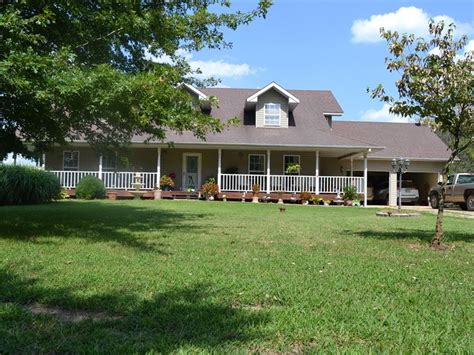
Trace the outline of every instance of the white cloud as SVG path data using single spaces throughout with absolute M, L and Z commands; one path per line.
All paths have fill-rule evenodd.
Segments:
M 408 118 L 393 114 L 389 112 L 390 104 L 385 104 L 378 110 L 374 109 L 370 109 L 366 111 L 362 112 L 360 117 L 362 121 L 383 122 L 395 122 L 402 123 L 413 122 Z
M 199 70 L 201 73 L 196 75 L 197 77 L 204 78 L 211 77 L 211 76 L 219 78 L 237 78 L 254 74 L 258 71 L 252 68 L 247 63 L 238 64 L 230 63 L 223 60 L 193 60 L 193 54 L 180 49 L 176 53 L 176 54 L 187 61 L 192 69 L 195 71 Z M 169 64 L 173 63 L 173 59 L 166 55 L 158 57 L 154 56 L 146 52 L 145 57 L 153 61 L 161 63 L 167 63 Z
M 380 28 L 383 27 L 387 30 L 397 31 L 400 33 L 412 33 L 418 36 L 428 36 L 428 24 L 431 17 L 436 21 L 444 20 L 446 24 L 452 23 L 456 23 L 456 35 L 466 34 L 470 34 L 474 32 L 474 27 L 472 23 L 465 23 L 457 22 L 452 18 L 445 15 L 431 16 L 420 8 L 412 6 L 410 7 L 400 7 L 397 11 L 383 14 L 372 15 L 369 19 L 358 19 L 354 21 L 351 29 L 352 33 L 352 41 L 358 43 L 366 42 L 371 43 L 379 42 L 383 40 L 380 36 Z

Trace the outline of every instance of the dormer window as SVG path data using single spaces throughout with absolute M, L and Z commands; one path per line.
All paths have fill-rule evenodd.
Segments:
M 281 108 L 280 104 L 272 103 L 266 103 L 264 106 L 264 125 L 267 126 L 280 126 L 280 116 Z

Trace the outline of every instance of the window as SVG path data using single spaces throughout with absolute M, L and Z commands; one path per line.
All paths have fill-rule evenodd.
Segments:
M 268 103 L 264 105 L 264 124 L 267 126 L 280 126 L 280 104 Z
M 283 158 L 283 174 L 288 175 L 299 175 L 300 173 L 299 168 L 297 172 L 292 172 L 288 173 L 288 167 L 294 165 L 300 165 L 300 156 L 298 155 L 284 155 Z
M 265 155 L 263 154 L 249 154 L 249 169 L 248 167 L 249 174 L 264 174 L 265 172 Z
M 77 171 L 79 167 L 79 152 L 77 151 L 64 151 L 63 154 L 63 170 L 70 171 Z
M 112 171 L 117 169 L 117 154 L 113 152 L 112 153 L 108 153 L 103 155 L 102 160 L 102 166 L 103 170 L 109 171 L 113 170 Z
M 474 183 L 474 175 L 459 175 L 457 183 L 460 184 L 467 184 Z

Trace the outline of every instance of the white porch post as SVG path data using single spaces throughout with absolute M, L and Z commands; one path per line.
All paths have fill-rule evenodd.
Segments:
M 41 160 L 41 169 L 45 170 L 46 154 L 44 153 L 42 153 Z
M 315 154 L 315 168 L 316 184 L 315 189 L 316 187 L 316 194 L 319 194 L 320 189 L 319 182 L 319 151 L 316 151 Z
M 222 170 L 221 172 L 222 154 L 222 150 L 220 147 L 218 150 L 218 163 L 217 176 L 217 180 L 218 190 L 220 193 L 221 189 L 221 176 Z
M 364 207 L 368 206 L 367 205 L 367 199 L 368 181 L 368 172 L 367 159 L 367 155 L 365 152 L 364 157 Z
M 266 190 L 267 194 L 269 194 L 271 190 L 270 185 L 271 178 L 270 175 L 270 165 L 271 151 L 269 150 L 267 150 L 267 161 L 266 182 L 267 186 Z
M 102 180 L 103 162 L 103 156 L 104 155 L 100 154 L 99 159 L 99 167 L 98 178 Z
M 158 147 L 157 150 L 157 185 L 161 184 L 160 183 L 161 173 L 161 147 Z M 160 186 L 157 187 L 160 188 Z

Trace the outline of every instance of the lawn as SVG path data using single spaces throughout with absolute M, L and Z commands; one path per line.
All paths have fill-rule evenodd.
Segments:
M 310 352 L 314 351 L 465 352 L 473 352 L 473 220 L 449 217 L 445 223 L 448 252 L 432 251 L 428 246 L 436 216 L 424 215 L 415 219 L 376 218 L 374 209 L 288 205 L 286 212 L 280 213 L 276 205 L 189 201 L 67 201 L 40 206 L 0 207 L 0 353 L 128 352 L 221 352 L 278 351 Z M 31 314 L 32 306 L 47 309 L 46 314 Z M 85 319 L 77 322 L 77 314 L 83 314 Z

